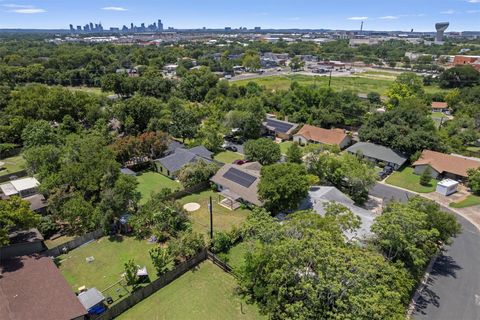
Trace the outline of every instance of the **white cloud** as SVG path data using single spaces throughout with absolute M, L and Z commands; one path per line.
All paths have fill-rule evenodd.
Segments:
M 480 0 L 468 0 L 469 3 L 480 3 Z
M 102 10 L 111 11 L 127 11 L 129 10 L 123 7 L 110 6 L 108 7 L 103 7 Z
M 480 10 L 467 10 L 466 13 L 472 14 L 476 13 L 480 13 Z
M 36 6 L 30 5 L 29 5 L 9 4 L 3 4 L 2 6 L 11 9 L 7 12 L 22 14 L 32 14 L 43 13 L 48 12 L 44 9 L 35 7 Z
M 395 20 L 399 18 L 397 16 L 393 16 L 389 15 L 390 16 L 384 16 L 380 17 L 380 19 L 385 20 Z
M 348 20 L 366 20 L 369 18 L 365 16 L 353 16 L 355 17 L 350 17 L 346 19 Z
M 448 15 L 452 14 L 455 14 L 456 11 L 452 9 L 450 9 L 445 11 L 439 12 L 442 14 L 450 14 Z

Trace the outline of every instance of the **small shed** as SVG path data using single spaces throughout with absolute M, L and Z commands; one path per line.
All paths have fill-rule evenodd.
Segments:
M 437 184 L 436 191 L 436 192 L 445 196 L 448 196 L 456 192 L 457 192 L 457 188 L 459 184 L 460 183 L 456 181 L 451 179 L 446 179 L 441 181 Z
M 78 295 L 78 299 L 85 309 L 87 309 L 89 314 L 99 314 L 106 310 L 105 309 L 103 305 L 103 300 L 104 302 L 105 298 L 101 292 L 97 289 L 95 288 L 91 288 L 86 291 L 81 293 Z

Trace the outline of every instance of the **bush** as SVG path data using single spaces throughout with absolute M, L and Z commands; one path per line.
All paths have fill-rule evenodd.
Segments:
M 192 232 L 188 232 L 182 234 L 177 238 L 172 241 L 169 246 L 169 250 L 177 264 L 181 262 L 189 259 L 206 247 L 203 235 L 198 233 Z
M 162 275 L 169 271 L 173 269 L 173 260 L 174 260 L 169 250 L 165 248 L 157 247 L 150 250 L 149 254 L 152 260 L 152 262 L 157 272 L 158 276 Z
M 429 186 L 432 178 L 431 173 L 429 168 L 427 167 L 423 172 L 421 175 L 420 180 L 420 184 L 423 186 Z
M 213 253 L 217 253 L 226 252 L 230 249 L 233 244 L 232 238 L 231 235 L 225 232 L 218 232 L 216 233 L 215 233 L 214 237 L 211 242 L 211 250 Z
M 43 236 L 43 237 L 47 239 L 49 238 L 60 230 L 59 224 L 58 226 L 55 221 L 51 215 L 41 217 L 40 222 L 37 228 Z

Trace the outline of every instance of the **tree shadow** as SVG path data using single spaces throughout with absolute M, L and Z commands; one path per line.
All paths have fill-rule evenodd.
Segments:
M 113 234 L 108 237 L 108 240 L 111 242 L 123 242 L 124 238 L 124 236 L 122 235 L 117 234 Z
M 441 255 L 436 260 L 433 266 L 426 284 L 423 290 L 419 294 L 418 298 L 416 299 L 415 304 L 414 314 L 426 315 L 426 309 L 431 305 L 437 308 L 440 306 L 440 298 L 436 292 L 431 288 L 439 278 L 444 277 L 450 277 L 457 278 L 457 271 L 462 269 L 451 256 Z

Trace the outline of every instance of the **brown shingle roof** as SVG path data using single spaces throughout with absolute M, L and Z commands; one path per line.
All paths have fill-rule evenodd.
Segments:
M 340 145 L 343 140 L 347 137 L 347 135 L 344 130 L 340 129 L 326 129 L 313 126 L 309 125 L 304 125 L 296 135 L 300 135 L 304 137 L 309 140 L 325 144 L 332 145 Z
M 2 262 L 2 274 L 0 278 L 0 320 L 7 320 L 30 319 L 43 320 L 60 320 L 73 319 L 86 314 L 87 312 L 69 286 L 55 265 L 51 258 L 37 255 L 23 256 L 9 259 Z
M 428 150 L 424 150 L 421 155 L 419 159 L 412 166 L 423 165 L 428 165 L 440 173 L 451 173 L 459 176 L 466 177 L 469 175 L 467 173 L 468 169 L 475 169 L 480 167 L 480 161 L 473 160 L 459 156 L 451 155 L 433 151 Z
M 448 106 L 449 105 L 445 102 L 432 102 L 431 106 L 433 110 L 434 109 L 446 109 Z

